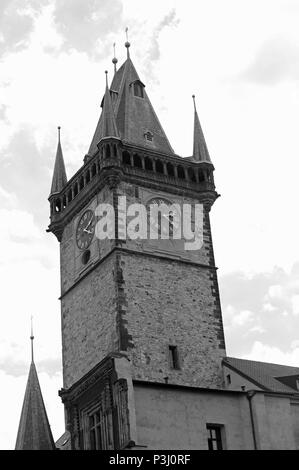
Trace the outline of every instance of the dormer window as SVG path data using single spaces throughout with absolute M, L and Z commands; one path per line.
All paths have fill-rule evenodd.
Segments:
M 149 131 L 147 131 L 144 135 L 146 141 L 152 142 L 153 140 L 153 134 Z
M 135 97 L 144 98 L 144 89 L 145 85 L 139 80 L 137 80 L 131 83 L 132 86 L 133 84 L 133 89 L 134 95 Z
M 144 97 L 143 92 L 143 88 L 140 83 L 136 82 L 134 84 L 134 95 L 138 97 L 142 98 Z

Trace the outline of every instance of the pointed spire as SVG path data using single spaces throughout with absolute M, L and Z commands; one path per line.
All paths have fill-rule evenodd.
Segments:
M 129 49 L 131 45 L 128 38 L 128 27 L 126 27 L 125 33 L 126 31 L 126 36 L 127 42 L 126 40 L 125 46 L 127 49 L 127 57 L 129 60 L 130 56 Z
M 60 134 L 61 128 L 59 125 L 58 130 L 58 143 L 56 156 L 52 182 L 50 195 L 52 195 L 56 193 L 61 193 L 59 192 L 63 189 L 67 182 L 67 179 L 65 167 L 62 150 L 61 145 L 61 138 Z
M 27 383 L 22 409 L 19 425 L 15 449 L 18 450 L 56 450 L 45 407 L 35 365 L 33 359 L 33 333 L 32 322 L 31 324 L 31 363 Z
M 101 135 L 99 140 L 106 137 L 114 137 L 119 138 L 119 134 L 117 128 L 111 97 L 110 92 L 108 85 L 108 73 L 109 72 L 105 71 L 106 77 L 106 87 L 104 99 L 103 108 L 101 119 L 102 128 L 101 131 Z
M 116 45 L 114 42 L 113 46 L 114 52 L 114 56 L 112 60 L 112 62 L 114 65 L 114 73 L 115 75 L 117 71 L 117 67 L 118 59 L 116 57 Z
M 195 95 L 192 95 L 193 100 L 194 104 L 194 130 L 193 153 L 193 157 L 195 161 L 202 162 L 212 163 L 209 154 L 207 146 L 205 140 L 197 112 L 195 99 Z
M 172 148 L 145 90 L 145 86 L 141 81 L 132 61 L 130 56 L 121 66 L 114 75 L 111 85 L 111 92 L 113 100 L 105 96 L 104 101 L 103 111 L 98 123 L 96 130 L 89 149 L 88 154 L 92 157 L 98 150 L 97 145 L 103 137 L 103 127 L 104 108 L 111 100 L 113 113 L 110 110 L 117 127 L 117 136 L 125 142 L 142 147 L 172 155 L 174 153 Z M 146 138 L 148 132 L 153 133 L 153 139 L 149 142 Z

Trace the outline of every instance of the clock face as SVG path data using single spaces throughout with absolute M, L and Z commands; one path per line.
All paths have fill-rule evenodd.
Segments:
M 169 233 L 169 239 L 172 239 L 174 231 L 177 227 L 175 225 L 173 212 L 166 214 L 161 214 L 159 211 L 158 217 L 150 217 L 150 205 L 156 205 L 160 206 L 164 204 L 169 207 L 173 204 L 165 198 L 159 197 L 155 197 L 147 202 L 148 223 L 148 227 L 150 226 L 153 233 L 158 234 L 158 238 L 161 238 L 161 234 L 167 236 L 167 233 Z M 167 231 L 165 222 L 162 225 L 162 217 L 164 218 L 168 225 L 169 232 Z
M 93 210 L 87 210 L 81 217 L 77 226 L 76 237 L 77 246 L 81 250 L 86 250 L 89 246 L 93 238 L 95 230 L 95 216 Z

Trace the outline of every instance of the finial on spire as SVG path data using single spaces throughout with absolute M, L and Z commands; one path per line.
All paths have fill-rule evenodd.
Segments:
M 34 337 L 33 332 L 33 316 L 31 316 L 31 334 L 30 338 L 31 342 L 31 360 L 33 364 L 34 361 L 33 344 Z
M 130 56 L 129 51 L 129 49 L 131 45 L 128 39 L 128 27 L 126 27 L 125 33 L 126 31 L 126 36 L 127 42 L 126 40 L 125 46 L 127 49 L 127 58 L 131 57 Z
M 114 43 L 113 46 L 114 52 L 114 56 L 112 60 L 112 62 L 114 65 L 114 73 L 118 72 L 117 71 L 117 67 L 118 59 L 116 57 L 116 43 Z
M 196 112 L 196 106 L 195 95 L 194 94 L 192 95 L 194 107 L 194 108 Z
M 106 86 L 108 89 L 108 72 L 106 69 L 105 73 L 106 77 Z
M 61 128 L 59 125 L 58 127 L 58 142 L 60 143 L 61 132 Z

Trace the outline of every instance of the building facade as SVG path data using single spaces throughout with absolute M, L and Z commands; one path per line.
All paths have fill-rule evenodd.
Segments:
M 130 57 L 130 45 L 127 41 L 127 61 L 116 71 L 110 87 L 107 82 L 100 119 L 83 165 L 68 182 L 59 139 L 50 197 L 50 224 L 48 230 L 56 236 L 60 245 L 61 275 L 61 307 L 63 374 L 63 387 L 59 394 L 64 404 L 67 434 L 57 444 L 60 449 L 116 449 L 133 448 L 156 449 L 238 449 L 299 448 L 299 397 L 296 379 L 299 369 L 293 368 L 280 375 L 293 385 L 286 385 L 272 376 L 272 380 L 282 385 L 276 389 L 272 383 L 263 384 L 243 372 L 243 362 L 226 356 L 222 317 L 209 214 L 218 195 L 215 188 L 214 171 L 194 102 L 194 133 L 193 156 L 183 158 L 175 154 L 166 136 Z M 151 205 L 163 204 L 168 207 L 201 206 L 203 215 L 202 246 L 197 250 L 185 250 L 185 237 L 162 239 L 163 219 L 159 217 L 155 228 L 159 239 L 123 236 L 129 228 L 130 220 L 120 202 L 126 200 L 126 207 L 138 204 L 150 210 Z M 99 209 L 103 204 L 113 208 L 115 236 L 98 239 L 97 228 Z M 175 223 L 172 211 L 166 221 L 169 232 L 174 232 Z M 193 212 L 191 225 L 195 223 Z

